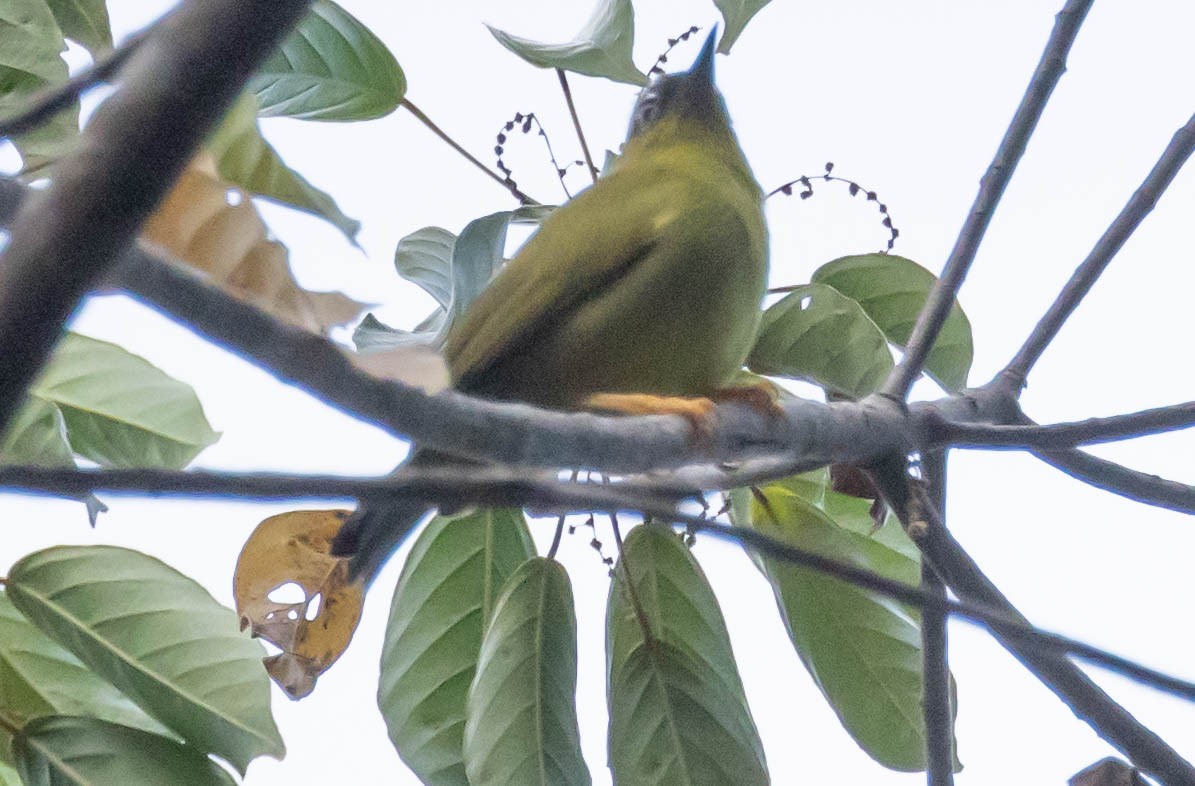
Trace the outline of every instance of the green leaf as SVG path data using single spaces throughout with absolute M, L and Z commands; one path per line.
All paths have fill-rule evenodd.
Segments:
M 34 75 L 47 82 L 61 81 L 67 77 L 67 67 L 59 54 L 66 49 L 63 36 L 46 0 L 6 0 L 0 7 L 0 65 Z
M 812 281 L 830 286 L 856 301 L 883 332 L 890 343 L 903 348 L 910 336 L 918 315 L 937 278 L 932 273 L 909 259 L 889 254 L 874 253 L 837 259 L 823 265 L 813 274 Z M 948 391 L 956 392 L 965 386 L 973 355 L 972 333 L 969 321 L 956 299 L 925 364 L 926 372 Z
M 747 361 L 748 368 L 756 373 L 805 379 L 856 399 L 877 390 L 894 364 L 883 333 L 856 302 L 830 287 L 816 283 L 799 287 L 764 311 L 755 345 Z
M 576 620 L 568 575 L 560 564 L 548 558 L 532 558 L 519 567 L 503 586 L 484 634 L 475 675 L 468 696 L 463 748 L 469 783 L 475 786 L 590 784 L 591 779 L 581 753 L 576 708 L 577 653 Z
M 249 82 L 249 89 L 258 99 L 261 116 L 285 116 L 309 120 L 340 121 L 366 120 L 385 116 L 396 109 L 406 92 L 405 75 L 391 52 L 367 27 L 338 5 L 328 0 L 317 0 L 304 18 Z
M 152 557 L 126 549 L 98 546 L 94 547 L 56 547 L 28 555 L 13 566 L 6 585 L 13 604 L 40 629 L 76 655 L 87 666 L 200 751 L 218 754 L 242 772 L 257 755 L 281 756 L 285 750 L 270 712 L 269 680 L 262 664 L 263 647 L 240 632 L 236 613 L 218 604 L 202 586 Z
M 0 5 L 0 118 L 7 118 L 27 109 L 34 95 L 45 88 L 66 81 L 69 69 L 60 54 L 67 48 L 62 34 L 45 0 L 11 0 Z M 71 146 L 78 133 L 78 102 L 69 109 L 56 114 L 42 126 L 12 139 L 22 158 L 26 170 L 40 167 L 65 153 Z
M 714 0 L 715 5 L 719 10 L 723 18 L 723 31 L 718 47 L 718 51 L 727 55 L 747 24 L 771 0 Z
M 23 786 L 17 771 L 2 761 L 0 761 L 0 786 Z
M 665 528 L 648 525 L 635 528 L 626 538 L 609 597 L 607 627 L 609 730 L 609 761 L 615 782 L 623 786 L 668 783 L 703 784 L 763 784 L 769 782 L 763 750 L 745 698 L 722 614 L 703 572 L 678 538 Z M 646 637 L 635 606 L 636 600 L 651 637 Z
M 72 654 L 41 632 L 15 608 L 5 592 L 0 593 L 0 728 L 19 728 L 33 719 L 53 715 L 78 715 L 98 718 L 160 734 L 170 733 L 164 727 L 148 716 L 115 688 L 90 670 Z M 12 761 L 9 746 L 10 736 L 0 730 L 0 760 Z
M 104 54 L 113 48 L 113 39 L 105 0 L 45 0 L 65 37 L 79 43 L 95 57 Z
M 256 119 L 256 104 L 254 98 L 245 94 L 233 107 L 207 143 L 207 147 L 217 160 L 217 169 L 221 178 L 242 188 L 248 192 L 324 219 L 339 229 L 353 243 L 361 223 L 344 214 L 330 195 L 314 186 L 301 175 L 288 167 L 276 151 L 263 137 Z
M 75 466 L 74 457 L 66 435 L 66 425 L 61 411 L 54 404 L 35 397 L 27 397 L 22 408 L 17 413 L 0 446 L 0 464 L 25 464 L 49 467 Z
M 378 700 L 391 740 L 403 760 L 425 784 L 468 786 L 462 751 L 466 698 L 477 665 L 484 626 L 493 609 L 499 590 L 516 568 L 536 553 L 521 511 L 482 509 L 465 514 L 434 517 L 417 539 L 400 576 L 392 603 L 382 656 Z
M 599 4 L 588 22 L 571 42 L 559 44 L 546 44 L 515 36 L 487 25 L 494 37 L 505 47 L 530 64 L 544 68 L 554 68 L 641 86 L 647 84 L 648 78 L 633 63 L 632 52 L 634 37 L 634 11 L 630 0 L 599 0 Z
M 851 736 L 872 757 L 888 768 L 916 772 L 925 768 L 925 737 L 922 712 L 922 660 L 919 614 L 915 609 L 822 573 L 758 555 L 755 561 L 771 584 L 784 622 L 798 655 Z M 732 519 L 737 526 L 748 527 L 789 544 L 863 567 L 913 586 L 919 582 L 920 568 L 915 549 L 898 527 L 886 526 L 874 537 L 869 536 L 868 502 L 822 489 L 824 510 L 809 500 L 817 485 L 802 476 L 764 486 L 767 509 L 745 489 L 732 493 Z M 847 525 L 837 525 L 831 514 Z
M 439 227 L 429 226 L 415 231 L 402 238 L 397 245 L 394 256 L 394 264 L 397 271 L 402 277 L 417 284 L 436 300 L 444 308 L 449 308 L 452 302 L 453 284 L 453 249 L 457 238 L 455 234 Z
M 190 786 L 235 786 L 234 778 L 200 751 L 170 739 L 139 730 L 86 717 L 46 717 L 29 724 L 16 739 L 19 769 L 26 786 L 57 786 L 61 784 L 119 784 L 123 786 L 158 786 L 162 784 L 186 784 Z
M 66 334 L 30 391 L 35 397 L 58 406 L 64 417 L 72 450 L 102 465 L 112 467 L 150 466 L 172 468 L 184 468 L 199 452 L 219 438 L 208 423 L 196 395 L 189 386 L 170 377 L 145 360 L 113 344 L 73 333 Z

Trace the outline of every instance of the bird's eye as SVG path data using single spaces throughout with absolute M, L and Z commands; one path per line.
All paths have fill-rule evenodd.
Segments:
M 641 97 L 635 110 L 634 125 L 637 128 L 641 128 L 655 119 L 657 112 L 658 96 L 654 93 L 648 93 Z

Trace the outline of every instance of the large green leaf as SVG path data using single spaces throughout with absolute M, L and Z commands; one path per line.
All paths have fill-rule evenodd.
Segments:
M 434 517 L 416 541 L 399 578 L 391 608 L 382 657 L 378 701 L 392 741 L 405 763 L 427 784 L 468 786 L 462 751 L 467 694 L 476 669 L 484 628 L 502 586 L 517 567 L 535 554 L 525 519 L 520 511 L 481 509 L 467 514 Z
M 484 635 L 475 675 L 468 696 L 463 746 L 466 769 L 471 786 L 590 784 L 591 779 L 581 753 L 576 708 L 577 653 L 576 620 L 568 575 L 560 564 L 548 558 L 532 558 L 519 567 L 502 588 Z
M 936 277 L 929 271 L 909 259 L 889 254 L 874 253 L 836 259 L 823 265 L 813 274 L 812 281 L 830 286 L 857 302 L 894 345 L 902 347 L 906 344 L 930 290 L 936 282 Z M 928 357 L 925 366 L 927 373 L 949 391 L 958 391 L 965 386 L 973 354 L 972 333 L 969 321 L 956 300 Z
M 718 47 L 718 51 L 725 54 L 729 52 L 747 24 L 770 0 L 714 0 L 716 6 L 720 11 L 724 21 L 723 31 Z
M 634 14 L 631 0 L 599 0 L 599 4 L 585 26 L 570 43 L 546 44 L 515 36 L 487 25 L 491 33 L 501 44 L 527 62 L 539 67 L 554 68 L 641 86 L 647 84 L 648 78 L 633 64 Z
M 314 186 L 301 175 L 288 167 L 277 152 L 263 137 L 256 119 L 256 103 L 252 96 L 244 95 L 229 112 L 220 126 L 207 142 L 207 146 L 217 160 L 217 169 L 220 177 L 250 193 L 328 220 L 353 242 L 361 224 L 344 214 L 330 195 Z
M 147 715 L 114 687 L 91 671 L 73 655 L 40 631 L 13 607 L 6 593 L 0 592 L 0 724 L 0 728 L 19 728 L 33 719 L 53 715 L 74 715 L 94 717 L 160 734 L 169 732 Z M 9 735 L 0 730 L 0 760 L 10 761 Z
M 907 772 L 925 769 L 925 737 L 922 710 L 922 655 L 918 611 L 820 572 L 756 555 L 755 562 L 771 584 L 783 618 L 798 655 L 852 737 L 866 752 L 886 767 Z M 845 561 L 914 586 L 919 582 L 920 568 L 915 549 L 897 526 L 888 525 L 871 537 L 867 502 L 822 489 L 820 507 L 809 499 L 818 497 L 817 485 L 804 476 L 764 486 L 767 508 L 746 489 L 732 494 L 732 518 L 737 526 L 748 527 L 792 545 Z
M 390 113 L 398 106 L 406 91 L 406 80 L 399 64 L 383 43 L 358 20 L 338 5 L 328 0 L 318 0 L 297 27 L 251 79 L 248 87 L 258 98 L 261 116 L 286 116 L 310 120 L 347 121 L 377 118 Z
M 746 701 L 722 614 L 702 570 L 673 532 L 657 526 L 640 526 L 631 531 L 626 539 L 609 596 L 607 632 L 609 727 L 609 759 L 615 782 L 623 786 L 669 783 L 694 784 L 763 784 L 768 782 L 764 753 Z
M 764 312 L 755 344 L 747 360 L 748 369 L 761 374 L 805 379 L 857 400 L 878 389 L 894 364 L 883 333 L 856 302 L 830 287 L 816 283 L 799 287 L 771 306 Z
M 69 69 L 61 56 L 66 47 L 65 40 L 45 0 L 11 0 L 0 4 L 0 118 L 6 118 L 26 109 L 34 95 L 45 88 L 66 81 Z M 61 155 L 69 149 L 78 133 L 78 104 L 57 114 L 37 128 L 14 138 L 13 142 L 22 157 L 26 169 L 40 167 Z
M 218 754 L 243 772 L 251 759 L 262 754 L 280 757 L 285 750 L 270 712 L 269 680 L 262 664 L 263 647 L 240 632 L 236 613 L 218 604 L 203 587 L 152 557 L 125 549 L 102 547 L 56 547 L 28 555 L 11 568 L 7 586 L 12 603 L 40 629 L 76 655 L 84 663 L 200 751 Z
M 186 784 L 190 786 L 234 786 L 235 782 L 231 775 L 197 749 L 168 738 L 92 718 L 59 716 L 39 719 L 28 725 L 15 739 L 19 770 L 26 786 L 64 786 L 68 784 L 119 784 L 123 786 L 159 786 L 163 784 Z
M 195 392 L 188 385 L 173 379 L 143 359 L 113 344 L 69 332 L 56 348 L 48 364 L 30 390 L 33 396 L 57 406 L 64 416 L 68 439 L 74 451 L 104 466 L 119 467 L 145 466 L 181 468 L 220 436 L 209 426 Z
M 23 786 L 20 779 L 19 775 L 15 769 L 0 760 L 0 786 Z
M 0 440 L 0 464 L 25 464 L 49 467 L 74 466 L 73 454 L 66 435 L 66 425 L 61 412 L 53 403 L 32 396 L 26 398 L 25 402 L 14 418 L 3 440 Z
M 94 56 L 102 55 L 113 48 L 113 41 L 106 0 L 45 0 L 65 37 L 75 41 L 84 47 Z

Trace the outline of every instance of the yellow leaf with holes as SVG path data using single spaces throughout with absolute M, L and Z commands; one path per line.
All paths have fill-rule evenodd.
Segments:
M 290 271 L 287 248 L 269 238 L 266 226 L 247 193 L 219 178 L 211 155 L 204 153 L 196 157 L 144 228 L 143 239 L 163 247 L 184 262 L 204 272 L 231 293 L 254 304 L 288 323 L 319 333 L 355 318 L 366 306 L 338 292 L 315 292 L 301 288 Z
M 351 511 L 341 510 L 292 511 L 265 519 L 258 526 L 241 549 L 234 576 L 234 596 L 242 627 L 280 648 L 281 652 L 264 660 L 269 675 L 293 699 L 303 698 L 313 690 L 317 678 L 334 663 L 350 642 L 361 614 L 364 592 L 361 582 L 348 582 L 347 560 L 330 555 L 330 543 Z

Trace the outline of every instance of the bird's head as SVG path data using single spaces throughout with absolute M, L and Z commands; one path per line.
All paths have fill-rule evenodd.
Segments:
M 717 31 L 716 26 L 710 33 L 697 59 L 688 71 L 656 77 L 641 93 L 635 106 L 627 140 L 647 136 L 664 125 L 674 125 L 713 130 L 729 129 L 730 122 L 724 102 L 714 83 L 714 60 Z

